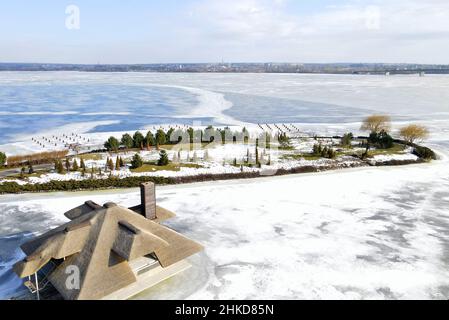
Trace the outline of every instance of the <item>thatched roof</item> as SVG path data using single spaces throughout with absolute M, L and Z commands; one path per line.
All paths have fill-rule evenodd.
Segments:
M 46 265 L 50 260 L 67 258 L 49 276 L 50 281 L 66 300 L 88 300 L 99 299 L 131 284 L 136 282 L 136 277 L 130 267 L 128 262 L 140 257 L 154 254 L 163 268 L 168 267 L 202 250 L 202 246 L 172 230 L 146 218 L 132 210 L 109 203 L 103 206 L 89 202 L 66 213 L 72 221 L 41 236 L 23 245 L 22 249 L 28 255 L 25 260 L 16 264 L 14 270 L 22 278 L 32 275 Z M 80 272 L 80 290 L 67 290 L 66 282 L 69 275 L 65 273 L 68 266 L 77 266 Z M 158 208 L 167 216 L 171 212 Z

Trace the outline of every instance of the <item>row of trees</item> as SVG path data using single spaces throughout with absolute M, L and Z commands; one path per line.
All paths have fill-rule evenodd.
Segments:
M 111 136 L 105 143 L 104 146 L 107 150 L 116 152 L 121 149 L 150 149 L 155 146 L 158 150 L 161 145 L 172 145 L 180 143 L 221 143 L 242 141 L 244 143 L 249 143 L 250 137 L 249 131 L 245 128 L 240 132 L 231 130 L 227 127 L 223 129 L 216 129 L 210 126 L 203 130 L 196 130 L 192 128 L 184 129 L 170 129 L 166 132 L 160 129 L 154 134 L 150 131 L 144 136 L 141 132 L 137 131 L 132 137 L 130 134 L 125 134 L 119 139 Z M 283 142 L 288 144 L 289 138 L 284 134 L 274 137 L 263 134 L 267 147 L 277 138 Z

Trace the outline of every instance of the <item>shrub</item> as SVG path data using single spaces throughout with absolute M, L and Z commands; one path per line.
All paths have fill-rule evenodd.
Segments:
M 158 161 L 158 166 L 165 166 L 169 164 L 169 161 L 167 153 L 165 150 L 162 150 L 160 153 L 160 157 Z
M 378 148 L 383 149 L 389 149 L 393 147 L 394 145 L 394 140 L 386 131 L 382 131 L 379 133 L 374 133 L 376 132 L 371 133 L 368 139 L 368 142 L 372 145 Z
M 346 133 L 341 139 L 341 145 L 344 147 L 351 147 L 352 139 L 353 141 L 354 135 L 351 133 Z
M 142 167 L 143 165 L 143 161 L 139 154 L 137 152 L 133 157 L 132 162 L 131 160 L 131 165 L 132 169 L 136 169 Z

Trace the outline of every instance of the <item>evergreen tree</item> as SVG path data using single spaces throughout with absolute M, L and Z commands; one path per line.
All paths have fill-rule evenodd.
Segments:
M 64 172 L 64 168 L 63 164 L 61 160 L 58 160 L 56 166 L 56 170 L 58 174 L 63 174 Z
M 166 137 L 165 132 L 161 129 L 159 129 L 156 134 L 156 141 L 158 148 L 166 143 Z
M 131 160 L 132 169 L 137 169 L 143 166 L 143 161 L 141 157 L 137 152 L 133 157 L 132 162 Z
M 85 169 L 81 169 L 81 176 L 84 178 L 86 174 L 86 169 L 84 168 Z
M 234 158 L 233 162 L 233 166 L 236 167 L 237 167 L 237 158 Z
M 116 138 L 111 136 L 106 142 L 104 145 L 104 146 L 108 151 L 112 151 L 117 152 L 119 148 L 120 144 L 118 140 Z
M 272 137 L 267 133 L 266 134 L 266 148 L 271 149 L 271 141 Z
M 169 164 L 169 161 L 167 153 L 165 150 L 162 150 L 160 153 L 160 157 L 158 161 L 158 166 L 165 166 Z
M 177 143 L 177 141 L 176 140 L 172 141 L 172 136 L 175 130 L 172 128 L 170 128 L 165 135 L 165 137 L 166 143 L 173 144 Z
M 120 167 L 122 167 L 120 168 L 125 167 L 125 162 L 122 157 L 120 157 L 119 161 L 120 163 Z
M 244 143 L 246 144 L 250 143 L 249 142 L 250 135 L 249 132 L 246 128 L 245 126 L 242 131 L 243 139 Z
M 72 170 L 74 171 L 78 171 L 79 169 L 78 163 L 76 159 L 74 159 L 72 166 Z
M 86 170 L 86 166 L 83 158 L 81 158 L 80 167 L 82 170 Z
M 91 173 L 90 178 L 93 179 L 94 179 L 94 169 L 93 164 L 91 168 Z
M 120 165 L 120 160 L 119 156 L 117 156 L 115 166 L 115 168 L 117 171 L 120 170 L 121 166 Z
M 28 174 L 30 174 L 30 175 L 35 173 L 34 169 L 32 165 L 33 164 L 29 164 L 28 170 Z
M 134 147 L 136 148 L 140 148 L 142 147 L 145 140 L 145 139 L 141 132 L 138 131 L 134 134 L 133 139 Z
M 148 150 L 152 149 L 150 148 L 155 145 L 155 139 L 153 133 L 150 131 L 149 130 L 145 138 L 145 143 Z
M 21 168 L 20 178 L 22 178 L 23 180 L 26 170 L 26 168 L 24 167 Z
M 194 141 L 194 137 L 195 133 L 194 129 L 190 127 L 187 131 L 188 134 L 190 139 L 190 143 L 193 143 Z
M 65 163 L 65 167 L 67 172 L 70 172 L 70 166 L 71 168 L 70 162 L 68 158 L 66 158 Z
M 256 160 L 255 158 L 256 164 L 257 165 L 259 166 L 260 162 L 259 161 L 259 154 L 258 143 L 258 139 L 255 141 L 257 141 L 256 143 L 255 154 Z
M 132 137 L 128 134 L 124 134 L 121 139 L 121 144 L 127 149 L 131 149 L 133 147 L 134 143 L 134 141 Z
M 111 171 L 113 171 L 115 167 L 113 161 L 111 157 L 108 162 L 108 169 Z

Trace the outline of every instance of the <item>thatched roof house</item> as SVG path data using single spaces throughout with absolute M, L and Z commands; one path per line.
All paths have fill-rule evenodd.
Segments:
M 203 246 L 158 223 L 174 216 L 174 214 L 156 205 L 154 184 L 142 184 L 142 205 L 127 209 L 110 202 L 101 207 L 93 202 L 88 202 L 64 214 L 72 221 L 46 233 L 21 246 L 27 257 L 15 265 L 14 270 L 22 278 L 35 276 L 35 285 L 30 281 L 26 284 L 39 293 L 40 280 L 45 277 L 65 300 L 126 299 L 189 267 L 184 259 L 202 250 Z M 44 275 L 38 274 L 45 271 Z

